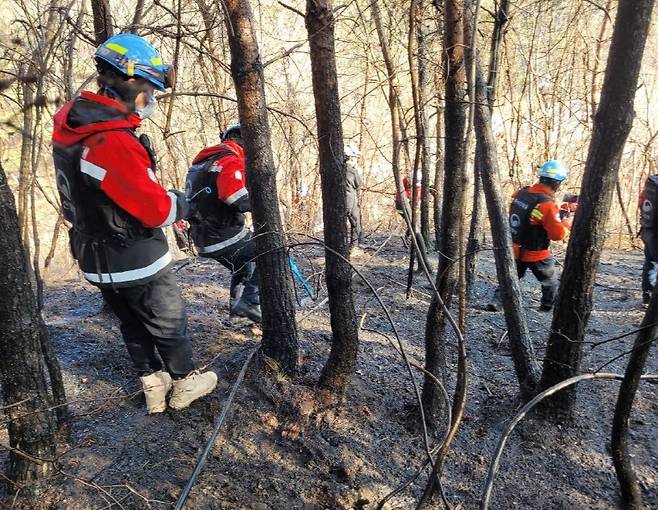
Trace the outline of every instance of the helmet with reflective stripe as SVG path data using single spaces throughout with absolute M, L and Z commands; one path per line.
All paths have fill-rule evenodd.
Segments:
M 230 126 L 223 132 L 222 132 L 220 137 L 222 141 L 233 139 L 242 140 L 241 131 L 241 125 L 238 123 Z
M 175 73 L 171 66 L 163 64 L 160 53 L 149 43 L 141 37 L 130 33 L 122 33 L 109 38 L 97 48 L 95 55 L 96 59 L 107 63 L 129 77 L 140 77 L 146 79 L 158 89 L 163 90 L 174 85 Z
M 558 160 L 550 160 L 541 165 L 538 173 L 539 177 L 543 177 L 552 179 L 561 182 L 565 180 L 568 177 L 569 171 L 568 167 L 562 162 Z

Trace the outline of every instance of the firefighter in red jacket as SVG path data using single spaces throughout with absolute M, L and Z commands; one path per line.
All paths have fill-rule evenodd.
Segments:
M 569 171 L 565 164 L 557 160 L 548 160 L 539 169 L 539 182 L 531 186 L 523 188 L 514 194 L 509 213 L 509 221 L 518 276 L 521 279 L 529 268 L 541 284 L 542 294 L 539 311 L 550 311 L 553 307 L 558 288 L 558 281 L 555 269 L 555 261 L 549 248 L 550 242 L 564 239 L 570 232 L 572 220 L 570 216 L 561 217 L 554 196 L 562 183 L 568 176 Z M 497 288 L 493 302 L 486 306 L 489 311 L 496 311 L 500 309 L 499 289 Z
M 186 177 L 186 194 L 195 212 L 189 218 L 191 235 L 200 256 L 215 259 L 231 271 L 229 317 L 245 317 L 257 323 L 261 321 L 261 315 L 257 271 L 255 261 L 256 256 L 252 230 L 245 223 L 245 213 L 252 211 L 245 175 L 245 160 L 240 125 L 235 124 L 222 133 L 220 143 L 203 149 L 194 159 Z
M 175 409 L 185 408 L 193 401 L 210 393 L 217 385 L 217 376 L 212 372 L 200 373 L 195 370 L 184 302 L 171 270 L 172 260 L 163 228 L 186 216 L 188 207 L 183 193 L 173 190 L 167 191 L 159 184 L 155 175 L 155 159 L 145 134 L 138 138 L 134 131 L 155 109 L 154 91 L 171 87 L 174 71 L 163 63 L 159 54 L 144 38 L 131 34 L 118 34 L 100 45 L 96 51 L 98 93 L 84 92 L 64 105 L 54 116 L 53 153 L 58 188 L 64 216 L 72 225 L 69 233 L 72 253 L 86 279 L 99 288 L 105 300 L 120 320 L 122 336 L 142 382 L 148 413 L 163 412 L 167 406 L 166 395 L 172 389 L 168 405 Z

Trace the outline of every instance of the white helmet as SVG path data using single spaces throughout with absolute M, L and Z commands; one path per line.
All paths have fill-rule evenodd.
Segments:
M 351 144 L 346 144 L 344 147 L 344 151 L 345 157 L 351 158 L 349 157 L 359 158 L 360 156 L 360 152 L 357 147 Z

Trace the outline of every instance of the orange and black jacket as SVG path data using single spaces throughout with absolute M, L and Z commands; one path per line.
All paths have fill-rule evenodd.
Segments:
M 549 187 L 541 183 L 537 183 L 531 186 L 518 191 L 513 196 L 514 200 L 510 208 L 510 224 L 512 228 L 514 242 L 513 246 L 515 259 L 525 262 L 536 262 L 547 259 L 552 255 L 549 248 L 550 242 L 564 239 L 569 233 L 569 228 L 564 225 L 560 219 L 559 209 L 554 199 L 554 191 Z M 532 208 L 524 216 L 520 214 L 514 219 L 515 210 L 519 210 L 518 203 L 523 197 L 528 197 Z M 514 239 L 514 227 L 517 222 L 523 225 L 525 235 Z M 536 205 L 530 202 L 534 200 Z M 531 239 L 530 243 L 527 239 Z

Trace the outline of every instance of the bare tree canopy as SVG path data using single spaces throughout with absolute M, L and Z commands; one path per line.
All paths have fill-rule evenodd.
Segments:
M 654 0 L 444 0 L 377 1 L 285 0 L 271 2 L 230 0 L 5 0 L 0 25 L 0 359 L 0 508 L 254 508 L 381 509 L 404 508 L 658 508 L 656 297 L 658 258 L 658 38 Z M 185 346 L 184 370 L 170 356 L 171 345 Z M 149 286 L 158 274 L 166 287 Z

